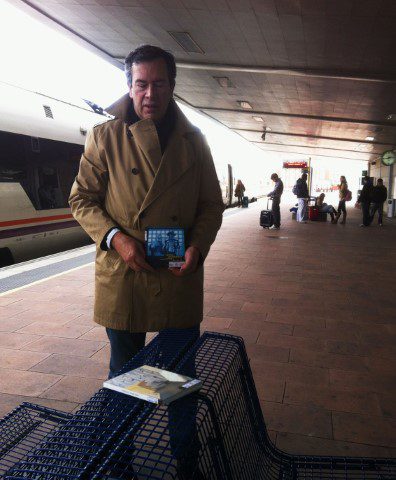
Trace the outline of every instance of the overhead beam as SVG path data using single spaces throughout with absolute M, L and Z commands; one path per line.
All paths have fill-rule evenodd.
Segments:
M 293 151 L 287 152 L 283 150 L 271 149 L 259 149 L 263 152 L 271 152 L 280 153 L 284 155 L 300 155 L 305 157 L 306 159 L 309 155 L 310 154 Z M 356 161 L 370 161 L 365 159 L 365 160 L 348 157 L 340 156 L 335 156 L 320 154 L 316 154 L 316 153 L 311 156 L 330 158 L 334 160 L 335 159 L 349 160 Z
M 318 78 L 364 82 L 387 83 L 396 83 L 396 75 L 376 74 L 360 72 L 347 72 L 335 70 L 296 68 L 279 67 L 257 66 L 229 64 L 209 63 L 177 61 L 176 64 L 178 68 L 183 68 L 193 70 L 210 70 L 224 72 L 232 72 L 253 73 L 275 75 L 295 76 L 299 77 Z
M 235 113 L 253 116 L 270 116 L 305 119 L 319 121 L 343 123 L 359 124 L 377 126 L 384 126 L 388 127 L 392 126 L 396 126 L 396 122 L 393 121 L 383 122 L 375 120 L 366 120 L 360 119 L 358 120 L 349 118 L 324 116 L 303 114 L 297 114 L 278 112 L 272 112 L 253 110 L 245 110 L 225 108 L 198 106 L 194 106 L 194 108 L 203 111 L 210 111 L 224 113 Z
M 359 151 L 346 149 L 340 149 L 328 147 L 314 146 L 303 145 L 291 144 L 285 144 L 276 142 L 256 141 L 252 141 L 251 143 L 259 145 L 275 145 L 282 146 L 288 148 L 293 148 L 291 147 L 299 148 L 303 148 L 323 150 L 337 151 L 344 152 L 348 152 L 363 155 L 367 155 L 378 156 L 382 155 L 380 153 Z
M 295 137 L 299 137 L 317 139 L 336 141 L 345 142 L 360 143 L 371 145 L 389 146 L 393 146 L 395 144 L 392 142 L 384 143 L 380 142 L 364 140 L 353 139 L 349 138 L 344 138 L 325 136 L 309 134 L 299 133 L 291 133 L 275 131 L 271 130 L 271 131 L 267 130 L 265 135 L 277 135 Z M 251 129 L 244 129 L 228 127 L 237 132 L 249 132 L 254 133 L 263 134 L 263 130 Z

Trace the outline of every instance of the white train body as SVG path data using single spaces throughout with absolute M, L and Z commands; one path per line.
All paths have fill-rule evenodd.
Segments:
M 82 100 L 72 104 L 52 97 L 0 82 L 1 113 L 0 118 L 0 267 L 80 246 L 90 242 L 89 238 L 72 216 L 67 201 L 72 183 L 78 171 L 79 162 L 83 151 L 87 131 L 96 124 L 105 121 L 106 117 L 98 113 Z M 235 182 L 231 165 L 219 160 L 216 166 L 225 205 L 232 206 L 234 199 L 233 194 Z
M 72 104 L 0 82 L 1 113 L 0 120 L 0 267 L 9 264 L 79 246 L 89 242 L 89 238 L 73 218 L 67 203 L 71 184 L 77 172 L 87 130 L 104 119 L 103 115 L 96 114 L 83 100 L 80 104 Z

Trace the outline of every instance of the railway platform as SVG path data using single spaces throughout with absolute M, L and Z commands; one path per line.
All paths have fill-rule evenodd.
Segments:
M 346 226 L 319 222 L 299 224 L 292 220 L 287 209 L 283 208 L 282 228 L 278 231 L 264 230 L 257 225 L 263 201 L 228 213 L 206 263 L 205 280 L 205 315 L 201 330 L 230 333 L 244 337 L 266 422 L 273 440 L 278 447 L 291 453 L 396 457 L 396 336 L 394 283 L 396 223 L 385 221 L 385 227 L 359 228 L 360 212 L 351 209 Z M 87 256 L 89 262 L 35 281 L 0 294 L 0 416 L 25 400 L 72 413 L 99 388 L 106 377 L 109 349 L 104 329 L 92 323 L 93 289 L 93 265 Z

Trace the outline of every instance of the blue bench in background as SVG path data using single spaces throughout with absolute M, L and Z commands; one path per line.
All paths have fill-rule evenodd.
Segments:
M 124 370 L 147 364 L 168 368 L 180 373 L 199 378 L 204 383 L 200 392 L 181 398 L 167 407 L 147 403 L 119 393 L 103 389 L 96 394 L 74 415 L 61 418 L 56 426 L 52 418 L 46 436 L 36 443 L 28 454 L 6 472 L 5 479 L 31 478 L 49 480 L 64 478 L 108 480 L 123 479 L 239 480 L 274 479 L 278 480 L 317 479 L 395 480 L 396 476 L 396 459 L 387 459 L 290 455 L 277 449 L 269 440 L 243 341 L 240 337 L 207 332 L 198 339 L 192 337 L 176 341 L 177 336 L 159 334 Z M 20 442 L 27 428 L 15 417 L 13 432 L 15 443 Z M 0 435 L 6 421 L 8 429 L 17 410 L 0 423 Z M 0 466 L 4 472 L 3 460 L 7 447 L 0 442 Z

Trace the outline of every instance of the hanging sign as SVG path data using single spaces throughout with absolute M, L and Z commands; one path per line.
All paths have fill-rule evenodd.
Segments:
M 299 169 L 304 168 L 308 168 L 308 162 L 304 161 L 296 161 L 294 162 L 283 162 L 283 168 L 297 168 Z

